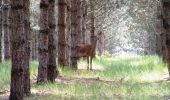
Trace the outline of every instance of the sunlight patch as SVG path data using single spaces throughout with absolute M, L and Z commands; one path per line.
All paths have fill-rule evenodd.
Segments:
M 165 74 L 158 72 L 154 71 L 156 72 L 151 72 L 147 74 L 141 75 L 140 80 L 143 81 L 152 82 L 157 81 L 161 81 L 166 80 L 164 79 L 168 77 L 168 72 L 164 72 L 167 74 Z
M 87 69 L 87 62 L 85 61 L 82 61 L 78 62 L 78 69 Z M 101 65 L 95 64 L 93 60 L 92 67 L 92 69 L 97 70 L 102 70 L 100 71 L 104 70 L 104 67 Z

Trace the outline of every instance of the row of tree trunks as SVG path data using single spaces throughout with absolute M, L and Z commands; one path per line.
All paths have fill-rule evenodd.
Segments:
M 68 0 L 67 1 L 67 6 L 66 23 L 67 23 L 66 30 L 66 51 L 65 55 L 66 59 L 65 58 L 66 64 L 67 66 L 71 66 L 73 69 L 77 69 L 77 63 L 75 51 L 77 46 L 80 45 L 84 45 L 86 42 L 86 30 L 87 8 L 87 4 L 86 0 L 77 0 L 73 2 L 72 2 Z M 70 44 L 71 42 L 71 46 Z
M 164 47 L 163 45 L 164 56 L 166 60 L 168 66 L 169 74 L 170 76 L 170 22 L 169 24 L 170 20 L 170 0 L 163 0 L 163 29 L 164 27 L 165 31 L 164 30 L 162 35 L 164 42 L 163 40 Z
M 65 66 L 71 66 L 73 69 L 77 69 L 76 49 L 76 47 L 80 44 L 85 44 L 86 30 L 86 23 L 87 11 L 87 7 L 86 0 L 74 0 L 73 2 L 68 0 L 59 0 L 58 3 L 58 40 L 58 63 L 59 65 L 64 67 Z M 71 46 L 70 44 L 71 42 Z M 70 52 L 71 50 L 71 54 Z
M 55 9 L 54 11 L 55 7 L 55 0 L 49 0 L 49 9 L 48 16 L 50 20 L 48 20 L 49 24 L 49 35 L 48 40 L 49 38 L 48 49 L 48 57 L 49 55 L 48 59 L 49 57 L 48 61 L 47 74 L 47 80 L 53 82 L 55 81 L 56 75 L 57 77 L 59 73 L 57 69 L 55 68 L 57 68 L 56 63 L 56 46 L 55 42 L 56 42 L 54 37 L 56 32 L 55 31 L 56 26 L 55 21 Z
M 38 71 L 37 84 L 41 84 L 48 81 L 53 82 L 54 82 L 56 77 L 57 77 L 59 73 L 56 64 L 56 50 L 55 37 L 54 39 L 55 33 L 55 27 L 56 29 L 54 12 L 55 6 L 55 0 L 41 0 L 40 5 L 40 25 L 39 25 L 40 27 L 38 51 L 39 51 L 39 64 Z
M 16 1 L 17 0 L 11 0 L 11 10 L 10 15 L 12 16 L 11 18 L 11 22 L 13 23 L 10 23 L 12 31 L 11 36 L 11 41 L 12 57 L 12 61 L 11 78 L 10 95 L 9 100 L 23 100 L 24 91 L 25 91 L 23 87 L 24 87 L 24 84 L 22 84 L 26 81 L 23 79 L 27 78 L 24 76 L 25 70 L 25 68 L 28 68 L 28 60 L 26 47 L 27 43 L 27 36 L 24 29 L 25 27 L 24 23 L 25 21 L 24 8 L 25 8 L 23 4 L 24 4 L 24 0 L 20 0 Z
M 2 42 L 1 44 L 2 38 L 2 10 L 0 10 L 0 62 L 2 62 Z M 2 0 L 0 0 L 0 6 L 2 6 Z
M 10 47 L 9 34 L 10 34 L 9 31 L 10 33 L 9 28 L 9 24 L 8 20 L 9 14 L 9 0 L 3 0 L 2 9 L 4 10 L 2 10 L 3 24 L 3 37 L 4 41 L 3 39 L 4 43 L 4 59 L 6 60 L 10 60 Z
M 66 47 L 66 12 L 67 4 L 66 0 L 58 0 L 58 64 L 63 67 L 66 65 L 66 61 L 65 63 L 66 57 L 65 59 L 66 55 L 65 57 Z

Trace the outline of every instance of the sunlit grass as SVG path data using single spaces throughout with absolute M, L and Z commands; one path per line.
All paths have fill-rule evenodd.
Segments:
M 3 89 L 9 88 L 10 80 L 10 72 L 11 74 L 10 66 L 10 62 L 2 62 L 4 63 L 0 63 L 0 90 Z
M 25 100 L 125 100 L 123 99 L 130 100 L 165 100 L 170 97 L 170 82 L 164 80 L 168 77 L 168 74 L 166 66 L 160 58 L 156 56 L 121 56 L 113 58 L 105 57 L 97 57 L 93 62 L 93 71 L 86 70 L 87 66 L 86 61 L 82 60 L 78 62 L 79 70 L 75 71 L 68 68 L 63 69 L 59 68 L 60 75 L 66 78 L 60 82 L 52 83 L 47 83 L 43 85 L 36 85 L 35 80 L 37 76 L 38 63 L 34 61 L 31 62 L 30 67 L 31 76 L 32 84 L 32 95 Z M 0 64 L 0 76 L 4 76 L 0 78 L 0 89 L 9 89 L 10 79 L 10 62 L 5 62 Z

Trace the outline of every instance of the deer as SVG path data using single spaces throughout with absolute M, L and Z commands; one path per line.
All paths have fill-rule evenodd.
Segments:
M 81 46 L 78 46 L 76 50 L 76 57 L 78 61 L 81 57 L 88 59 L 87 60 L 87 70 L 89 70 L 89 62 L 90 64 L 90 70 L 92 70 L 92 60 L 94 57 L 96 46 L 97 40 L 97 36 L 94 36 L 93 40 L 91 44 L 85 44 Z

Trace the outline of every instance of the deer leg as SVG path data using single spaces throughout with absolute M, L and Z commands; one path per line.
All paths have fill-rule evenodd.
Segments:
M 92 70 L 92 56 L 90 56 L 90 70 Z
M 89 68 L 89 57 L 87 57 L 87 71 Z

